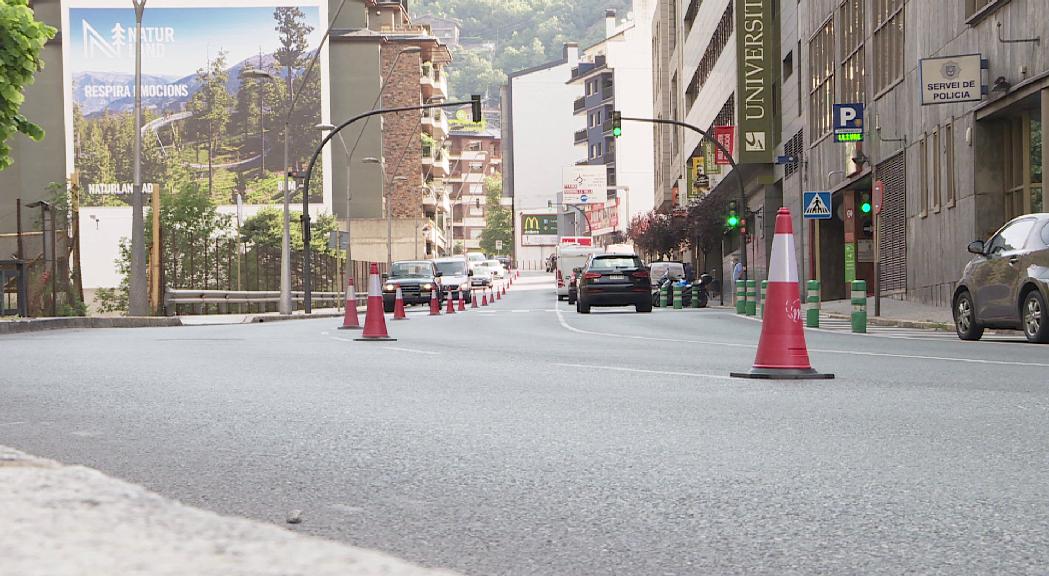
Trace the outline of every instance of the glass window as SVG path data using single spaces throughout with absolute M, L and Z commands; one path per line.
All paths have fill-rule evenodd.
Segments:
M 924 217 L 928 215 L 928 201 L 929 195 L 928 174 L 929 170 L 928 161 L 928 147 L 926 137 L 923 135 L 919 143 L 919 216 Z
M 997 252 L 1006 252 L 1020 250 L 1024 248 L 1027 239 L 1036 221 L 1034 218 L 1027 218 L 1022 220 L 1016 221 L 1008 225 L 994 237 L 990 243 L 990 248 L 987 254 L 993 254 Z
M 432 266 L 429 262 L 421 261 L 415 262 L 394 262 L 390 270 L 389 277 L 394 278 L 420 278 L 418 277 L 426 278 L 432 276 Z
M 945 125 L 943 134 L 944 140 L 945 153 L 946 187 L 946 199 L 947 207 L 952 209 L 956 204 L 956 188 L 955 165 L 955 150 L 953 126 L 953 122 L 949 122 Z
M 640 259 L 633 257 L 595 257 L 590 264 L 590 270 L 607 270 L 626 269 L 641 268 L 642 266 Z
M 1043 227 L 1041 233 L 1041 238 L 1043 245 L 1049 247 L 1049 221 Z
M 940 136 L 938 129 L 934 129 L 931 138 L 932 142 L 930 147 L 932 179 L 931 191 L 931 207 L 934 212 L 939 212 L 941 207 L 941 184 L 942 180 L 941 167 L 941 159 Z
M 875 85 L 874 89 L 876 94 L 887 89 L 903 78 L 904 70 L 904 0 L 874 0 L 874 9 Z
M 841 68 L 841 90 L 842 102 L 852 103 L 865 101 L 865 93 L 864 80 L 865 75 L 864 36 L 864 0 L 845 0 L 840 9 L 840 54 L 842 59 Z
M 439 272 L 446 276 L 458 276 L 466 274 L 466 260 L 457 260 L 453 261 L 434 262 Z
M 823 25 L 810 42 L 810 130 L 814 142 L 831 130 L 835 60 L 834 55 L 834 25 L 832 17 Z

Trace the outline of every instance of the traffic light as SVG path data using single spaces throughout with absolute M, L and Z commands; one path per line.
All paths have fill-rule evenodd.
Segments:
M 481 99 L 481 95 L 472 95 L 471 98 L 472 116 L 472 120 L 474 123 L 478 123 L 482 121 Z
M 860 209 L 863 214 L 868 214 L 872 211 L 872 206 L 869 194 L 863 193 L 861 196 L 861 200 Z
M 730 201 L 728 205 L 728 212 L 726 220 L 726 223 L 729 229 L 735 229 L 739 225 L 740 221 L 736 211 L 737 207 L 736 201 Z
M 622 133 L 621 120 L 621 113 L 618 111 L 612 111 L 612 135 L 616 138 L 620 137 Z

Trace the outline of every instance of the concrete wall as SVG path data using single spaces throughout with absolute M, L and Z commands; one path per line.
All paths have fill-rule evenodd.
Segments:
M 330 47 L 331 85 L 331 117 L 333 123 L 338 124 L 356 115 L 371 109 L 380 87 L 380 47 L 378 42 L 367 42 L 356 40 L 343 40 L 333 36 Z M 353 152 L 350 170 L 350 214 L 354 217 L 382 217 L 381 176 L 378 166 L 360 163 L 363 158 L 381 156 L 381 136 L 378 118 L 353 124 L 341 132 L 347 146 Z M 346 219 L 346 157 L 340 143 L 333 143 L 338 147 L 332 155 L 333 197 L 332 208 L 338 218 Z

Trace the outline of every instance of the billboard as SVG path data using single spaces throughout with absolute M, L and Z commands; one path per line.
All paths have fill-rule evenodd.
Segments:
M 607 198 L 607 169 L 605 165 L 579 165 L 562 168 L 562 179 L 563 191 L 562 204 L 573 204 L 604 203 Z
M 521 246 L 554 245 L 558 244 L 558 236 L 557 215 L 548 213 L 533 213 L 521 212 L 520 216 Z
M 214 204 L 233 205 L 239 194 L 246 204 L 277 204 L 283 197 L 283 128 L 289 105 L 289 79 L 298 90 L 307 65 L 320 43 L 327 16 L 327 0 L 149 0 L 142 19 L 142 177 L 146 194 L 156 190 L 175 191 L 194 186 L 208 191 Z M 79 170 L 85 206 L 128 206 L 134 178 L 135 16 L 131 1 L 63 0 L 63 35 L 68 171 Z M 302 90 L 289 121 L 289 163 L 307 162 L 322 136 L 313 126 L 326 120 L 327 60 L 321 57 Z M 330 204 L 326 175 L 311 184 L 310 202 Z M 244 77 L 246 69 L 263 70 L 271 77 Z M 292 200 L 301 203 L 302 191 L 293 187 Z
M 738 164 L 768 164 L 773 162 L 778 138 L 779 119 L 776 115 L 775 86 L 778 80 L 779 56 L 779 20 L 774 9 L 773 0 L 748 0 L 738 2 L 736 10 L 737 68 L 737 117 L 740 145 L 737 158 Z

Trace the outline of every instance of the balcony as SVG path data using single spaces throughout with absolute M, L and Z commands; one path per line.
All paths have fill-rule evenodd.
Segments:
M 602 127 L 602 131 L 605 135 L 611 133 L 613 126 L 611 119 L 610 119 L 603 122 Z
M 607 68 L 607 64 L 605 55 L 596 56 L 593 63 L 580 63 L 579 66 L 571 70 L 571 77 L 570 81 L 574 81 L 578 79 L 596 72 Z
M 435 139 L 442 140 L 448 135 L 449 128 L 447 115 L 440 109 L 432 108 L 423 110 L 422 121 L 423 128 Z
M 574 114 L 577 114 L 581 112 L 586 110 L 586 106 L 585 97 L 580 97 L 574 100 L 573 107 Z
M 442 99 L 447 98 L 447 81 L 446 77 L 440 69 L 435 67 L 429 62 L 424 62 L 421 67 L 421 72 L 420 83 L 423 91 L 424 99 Z
M 574 135 L 574 144 L 580 144 L 588 142 L 587 129 L 583 129 L 575 132 Z
M 605 82 L 602 87 L 600 92 L 601 96 L 601 102 L 607 102 L 613 100 L 615 95 L 614 84 L 607 82 Z
M 429 169 L 429 176 L 435 178 L 446 178 L 450 173 L 450 165 L 447 153 L 441 148 L 437 148 L 431 145 L 423 145 L 422 152 L 422 163 L 424 167 Z

